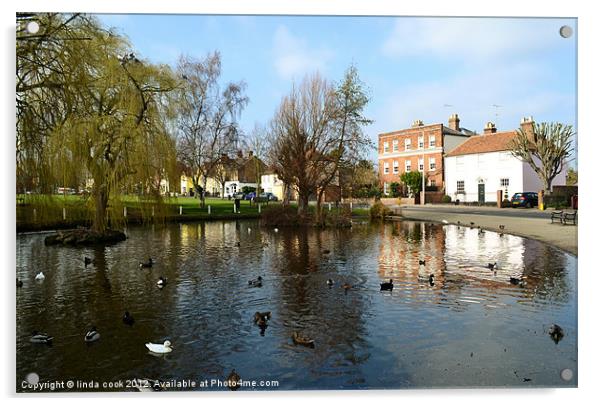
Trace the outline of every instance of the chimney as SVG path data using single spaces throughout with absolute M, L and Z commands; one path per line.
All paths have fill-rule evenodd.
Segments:
M 460 120 L 458 114 L 455 113 L 450 116 L 448 121 L 449 125 L 449 128 L 456 131 L 460 131 Z
M 528 116 L 530 117 L 523 117 L 520 124 L 522 131 L 528 135 L 530 139 L 533 136 L 534 132 L 534 121 L 532 116 Z
M 492 134 L 497 132 L 497 130 L 495 124 L 492 122 L 487 122 L 483 132 L 485 133 L 483 134 Z
M 414 120 L 412 124 L 412 128 L 419 127 L 424 125 L 422 120 Z

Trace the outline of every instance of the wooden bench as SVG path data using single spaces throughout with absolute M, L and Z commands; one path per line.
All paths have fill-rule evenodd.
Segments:
M 561 209 L 561 211 L 553 211 L 551 214 L 551 223 L 554 223 L 554 220 L 557 220 L 559 223 L 564 224 L 564 213 Z
M 573 211 L 575 212 L 569 213 L 567 212 L 563 214 L 562 221 L 565 226 L 568 222 L 572 222 L 573 225 L 576 225 L 577 211 Z

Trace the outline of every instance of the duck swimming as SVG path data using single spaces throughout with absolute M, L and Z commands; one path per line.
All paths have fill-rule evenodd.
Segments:
M 226 380 L 228 385 L 229 389 L 234 391 L 241 387 L 240 383 L 241 379 L 241 378 L 239 374 L 238 375 L 234 369 L 233 369 L 228 376 Z
M 133 317 L 128 311 L 125 311 L 125 312 L 122 318 L 123 323 L 127 324 L 127 325 L 131 326 L 133 325 L 135 321 Z
M 267 326 L 267 322 L 271 317 L 271 312 L 269 311 L 267 312 L 256 312 L 254 316 L 254 323 L 260 326 Z
M 511 276 L 509 280 L 511 284 L 516 285 L 524 286 L 525 284 L 525 282 L 520 278 L 512 277 Z
M 489 268 L 491 270 L 498 269 L 497 261 L 496 263 L 495 261 L 492 265 L 492 263 L 488 263 L 487 268 Z
M 40 272 L 35 276 L 35 280 L 44 280 L 45 278 L 45 274 L 44 276 L 43 272 Z
M 84 264 L 86 267 L 93 262 L 92 259 L 88 257 L 84 257 Z
M 380 289 L 381 291 L 385 291 L 387 290 L 392 291 L 393 289 L 393 280 L 391 279 L 387 282 L 380 283 Z
M 295 331 L 292 335 L 292 339 L 295 345 L 301 345 L 313 348 L 315 347 L 315 343 L 314 340 L 307 337 L 302 336 L 300 333 L 296 332 Z
M 157 285 L 161 288 L 165 286 L 167 283 L 167 279 L 162 276 L 161 275 L 158 281 L 157 280 Z
M 345 283 L 342 285 L 343 289 L 347 292 L 347 291 L 352 288 L 352 284 L 351 286 L 349 283 Z
M 262 285 L 262 278 L 263 277 L 259 276 L 257 278 L 253 280 L 249 280 L 248 283 L 250 286 L 257 287 L 261 287 Z
M 419 260 L 419 265 L 423 266 L 426 265 L 426 261 L 424 260 Z
M 23 286 L 23 282 L 17 278 L 16 279 L 16 287 L 19 288 Z
M 48 335 L 47 333 L 43 333 L 35 331 L 33 331 L 29 341 L 33 343 L 51 344 L 52 343 L 53 337 Z
M 334 281 L 332 279 L 328 279 L 327 282 L 326 282 L 329 287 L 332 287 L 334 285 Z
M 96 341 L 100 339 L 100 335 L 95 326 L 92 326 L 89 331 L 85 334 L 84 341 L 87 342 L 92 342 Z
M 139 264 L 140 268 L 150 268 L 152 267 L 154 262 L 153 259 L 149 257 L 148 260 L 148 262 L 140 262 Z
M 172 352 L 171 341 L 167 340 L 162 344 L 146 343 L 145 345 L 149 350 L 150 351 L 157 354 L 163 354 Z
M 555 324 L 554 324 L 549 328 L 548 333 L 552 339 L 556 344 L 564 337 L 564 333 L 562 328 L 559 326 Z
M 324 249 L 322 252 L 322 254 L 326 255 L 330 254 L 331 251 L 327 249 Z
M 419 276 L 418 279 L 421 282 L 428 283 L 430 286 L 434 286 L 434 278 L 435 278 L 434 274 L 431 273 L 428 278 L 427 278 L 423 276 Z
M 274 232 L 278 233 L 279 229 L 278 231 L 278 228 L 274 228 Z

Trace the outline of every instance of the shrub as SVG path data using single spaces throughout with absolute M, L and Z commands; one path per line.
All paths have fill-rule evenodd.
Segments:
M 452 199 L 449 195 L 444 195 L 442 199 L 442 202 L 445 203 L 451 203 Z
M 370 215 L 371 219 L 384 219 L 387 215 L 391 215 L 393 212 L 386 206 L 380 201 L 377 201 L 370 209 Z

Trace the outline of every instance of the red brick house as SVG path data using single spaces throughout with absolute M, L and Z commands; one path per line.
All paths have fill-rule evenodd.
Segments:
M 390 195 L 390 184 L 394 182 L 400 183 L 400 174 L 416 170 L 423 171 L 426 167 L 425 176 L 426 184 L 431 190 L 444 191 L 444 153 L 453 149 L 475 133 L 460 126 L 460 120 L 457 114 L 453 114 L 449 119 L 447 127 L 441 123 L 424 125 L 421 120 L 416 120 L 410 128 L 379 134 L 378 146 L 379 179 L 385 195 Z

